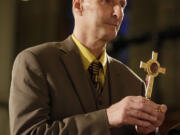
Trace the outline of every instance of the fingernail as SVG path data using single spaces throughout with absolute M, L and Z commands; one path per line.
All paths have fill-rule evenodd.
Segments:
M 165 113 L 167 110 L 167 106 L 163 104 L 160 106 L 160 108 L 161 112 Z

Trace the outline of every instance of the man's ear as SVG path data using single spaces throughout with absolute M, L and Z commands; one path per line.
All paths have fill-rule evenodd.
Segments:
M 75 12 L 80 15 L 82 15 L 83 8 L 82 4 L 83 0 L 73 0 L 73 4 L 74 12 Z

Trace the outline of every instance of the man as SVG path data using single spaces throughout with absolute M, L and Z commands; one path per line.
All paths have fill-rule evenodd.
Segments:
M 12 74 L 12 79 L 9 104 L 10 116 L 10 124 L 11 134 L 15 134 L 56 135 L 64 135 L 68 134 L 73 135 L 132 135 L 138 133 L 147 134 L 153 132 L 162 124 L 167 107 L 164 105 L 159 105 L 140 96 L 144 89 L 144 83 L 127 67 L 120 62 L 107 55 L 105 50 L 107 42 L 115 38 L 120 27 L 124 14 L 124 9 L 126 5 L 126 0 L 73 0 L 73 10 L 75 21 L 74 33 L 64 41 L 57 43 L 47 43 L 25 50 L 18 55 L 15 61 Z

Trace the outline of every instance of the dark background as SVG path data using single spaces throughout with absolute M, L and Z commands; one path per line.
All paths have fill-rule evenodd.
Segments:
M 132 68 L 143 80 L 145 77 L 145 72 L 139 68 L 140 60 L 146 61 L 150 58 L 153 50 L 157 51 L 159 54 L 159 60 L 162 66 L 167 68 L 167 72 L 166 75 L 160 75 L 156 80 L 153 91 L 153 100 L 159 103 L 164 103 L 168 105 L 169 110 L 178 110 L 180 107 L 180 33 L 180 18 L 179 14 L 180 10 L 179 6 L 180 2 L 179 0 L 128 0 L 128 5 L 125 11 L 125 17 L 119 33 L 117 39 L 111 42 L 108 48 L 108 51 L 110 55 L 120 60 Z M 1 0 L 0 3 L 0 135 L 9 135 L 8 103 L 12 65 L 16 55 L 22 50 L 28 47 L 34 46 L 43 42 L 58 41 L 65 39 L 68 35 L 72 33 L 73 27 L 73 18 L 71 8 L 72 0 L 13 0 Z

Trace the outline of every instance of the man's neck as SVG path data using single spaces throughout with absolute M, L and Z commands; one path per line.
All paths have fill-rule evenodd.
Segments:
M 81 34 L 77 33 L 74 31 L 73 34 L 80 42 L 81 43 L 97 58 L 98 59 L 101 55 L 105 49 L 106 47 L 106 42 L 100 39 L 97 39 L 96 37 L 87 35 L 82 33 Z

